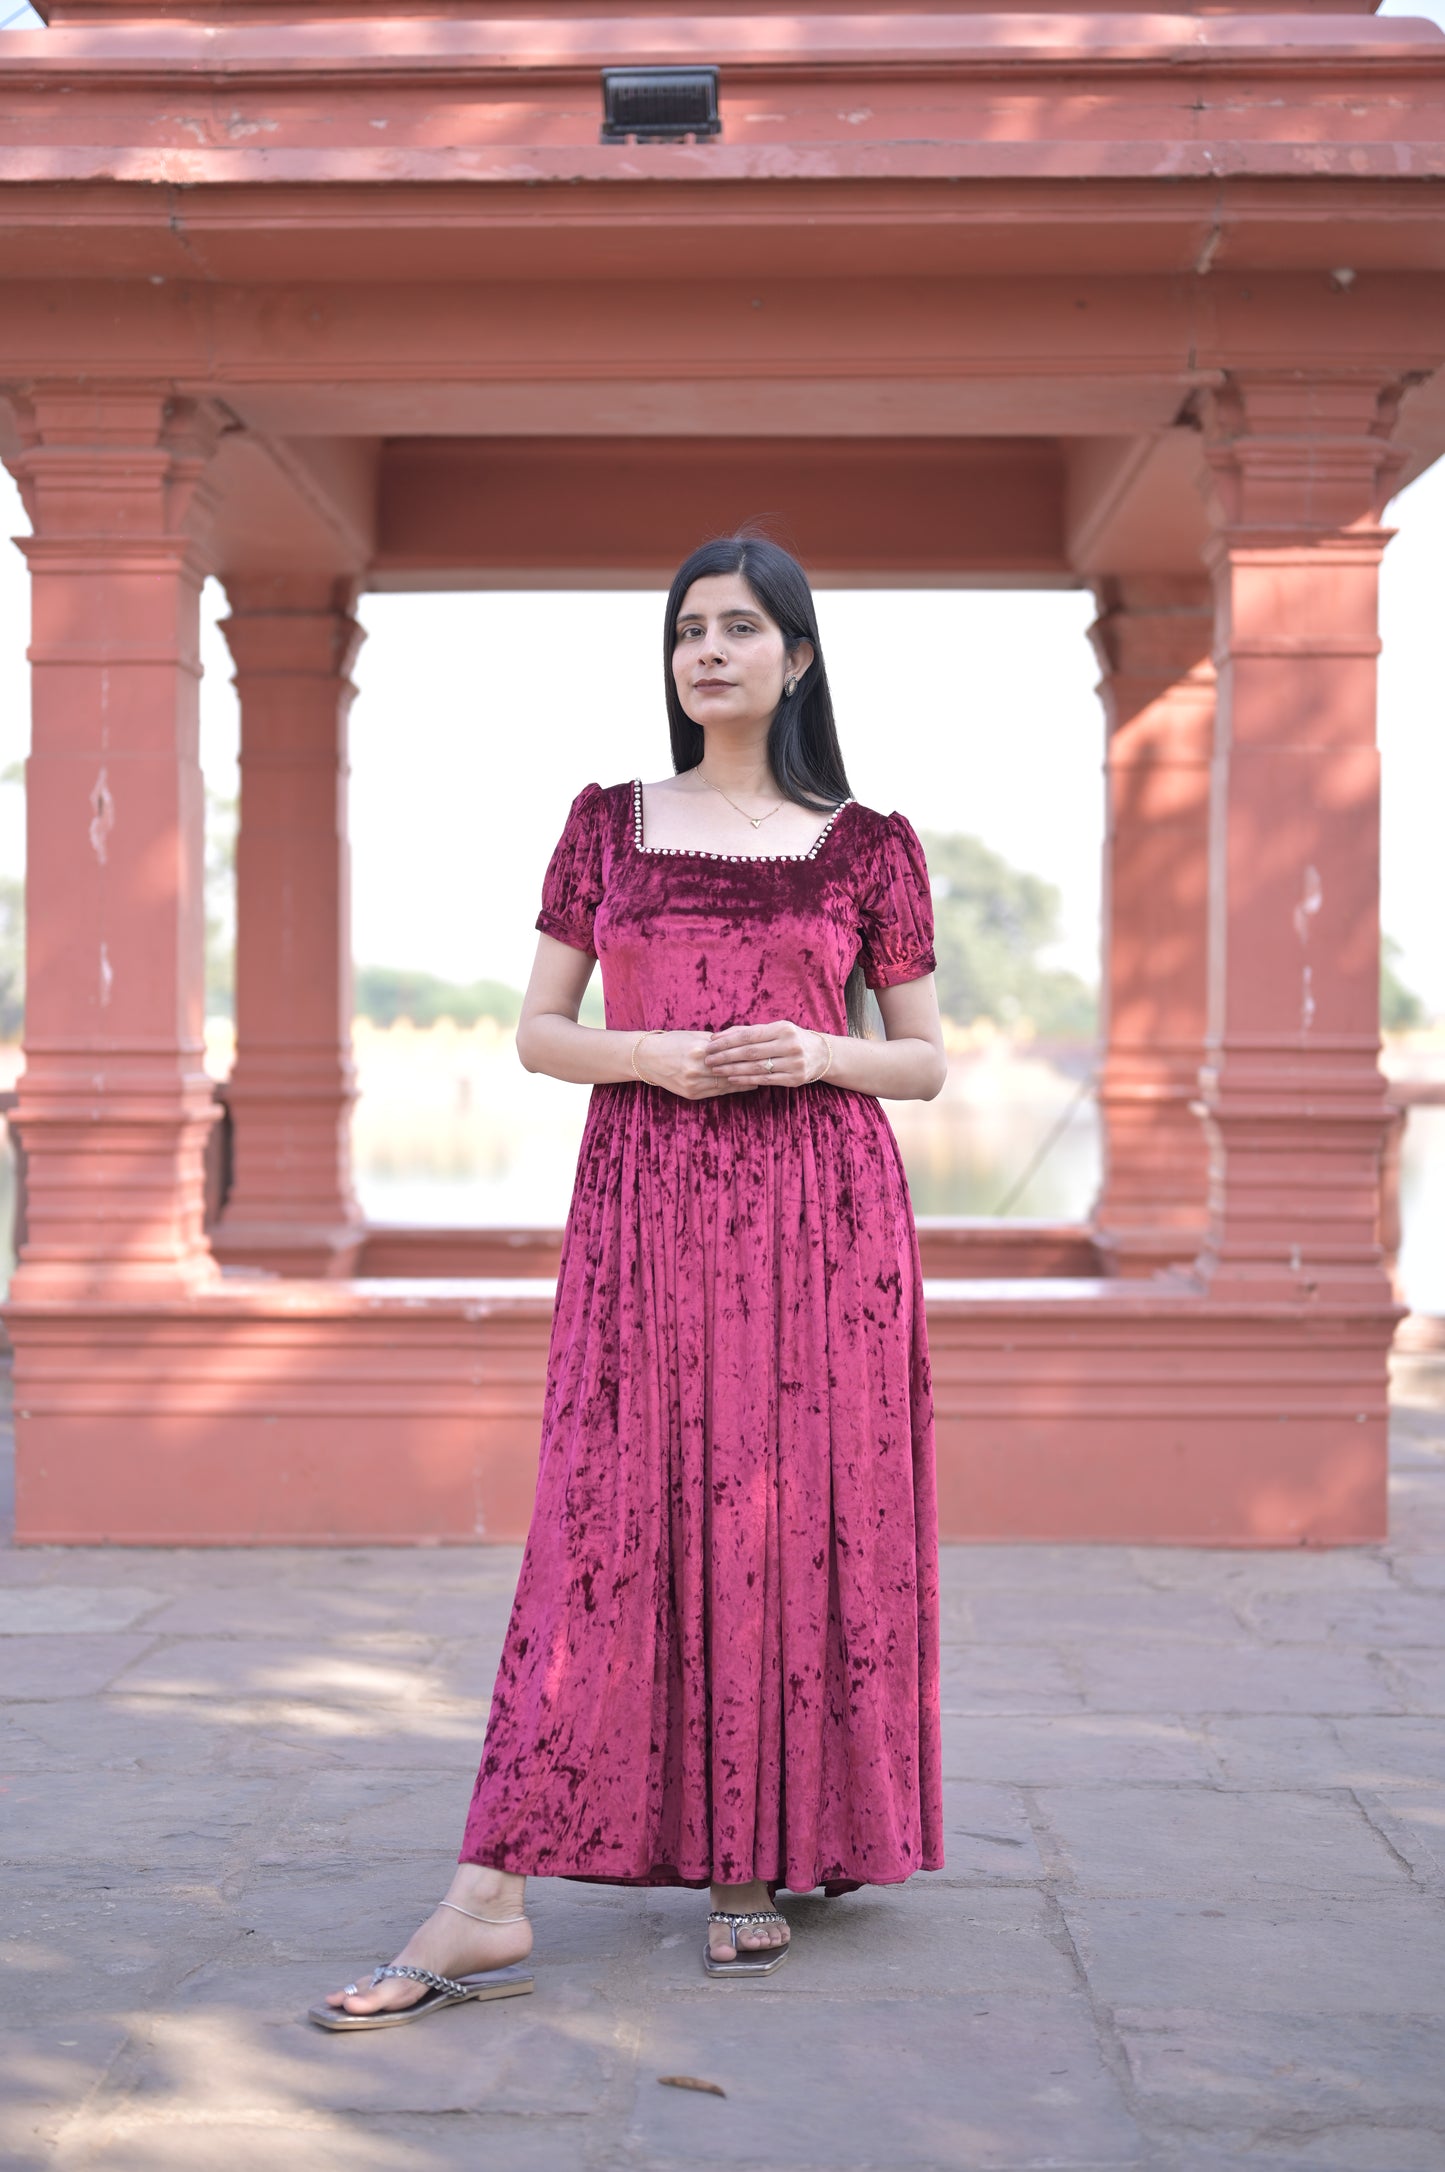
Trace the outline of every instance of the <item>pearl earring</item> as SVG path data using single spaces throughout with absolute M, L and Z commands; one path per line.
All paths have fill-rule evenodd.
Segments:
M 796 690 L 797 680 L 794 675 L 789 675 L 784 684 L 784 696 L 790 699 Z

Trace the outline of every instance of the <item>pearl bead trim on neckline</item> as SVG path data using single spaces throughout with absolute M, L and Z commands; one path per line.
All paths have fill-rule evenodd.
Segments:
M 843 800 L 833 811 L 809 849 L 801 853 L 755 854 L 717 852 L 696 848 L 646 844 L 643 840 L 643 817 L 642 780 L 637 778 L 633 780 L 634 838 L 636 850 L 650 854 L 695 857 L 731 862 L 754 861 L 783 861 L 798 862 L 815 858 L 829 835 L 838 816 L 845 807 L 855 803 L 851 798 Z

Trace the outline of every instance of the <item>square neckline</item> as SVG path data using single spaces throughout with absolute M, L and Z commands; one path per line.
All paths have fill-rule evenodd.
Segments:
M 832 832 L 839 815 L 848 807 L 857 803 L 852 797 L 846 798 L 835 807 L 810 847 L 804 852 L 768 854 L 730 853 L 699 848 L 648 844 L 643 839 L 643 785 L 639 776 L 633 779 L 633 839 L 636 852 L 648 855 L 698 857 L 729 862 L 799 862 L 816 858 Z

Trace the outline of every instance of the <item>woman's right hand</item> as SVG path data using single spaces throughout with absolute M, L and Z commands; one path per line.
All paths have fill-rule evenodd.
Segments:
M 732 1085 L 704 1064 L 703 1055 L 713 1039 L 711 1033 L 693 1030 L 649 1030 L 634 1043 L 634 1067 L 645 1081 L 662 1087 L 680 1097 L 694 1099 L 754 1090 L 752 1085 Z

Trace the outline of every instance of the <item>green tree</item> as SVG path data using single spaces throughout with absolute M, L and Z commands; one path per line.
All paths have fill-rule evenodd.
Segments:
M 1092 1038 L 1097 1032 L 1097 994 L 1075 973 L 1041 964 L 1038 954 L 1059 938 L 1060 895 L 1054 884 L 1015 868 L 975 836 L 924 832 L 922 836 L 933 884 L 938 997 L 943 1014 L 961 1026 L 983 1017 L 1010 1028 L 1026 1025 L 1049 1038 Z
M 4 876 L 0 880 L 0 1042 L 15 1043 L 22 1039 L 24 1020 L 25 962 L 25 887 L 22 879 Z
M 470 1026 L 485 1017 L 504 1025 L 515 1025 L 523 1002 L 519 990 L 489 978 L 463 986 L 422 971 L 365 965 L 355 973 L 355 1013 L 385 1027 L 405 1018 L 416 1026 L 427 1026 L 447 1017 L 460 1026 Z
M 25 991 L 25 887 L 23 878 L 0 876 L 0 1042 L 16 1043 L 23 1038 Z M 0 769 L 0 784 L 18 786 L 23 793 L 26 781 L 26 763 L 22 758 Z
M 205 1004 L 207 1016 L 230 1017 L 234 1015 L 235 951 L 236 838 L 239 800 L 206 790 L 205 845 Z
M 1395 969 L 1401 953 L 1401 945 L 1386 933 L 1381 939 L 1380 984 L 1380 1028 L 1386 1032 L 1408 1030 L 1426 1023 L 1425 1005 L 1417 994 L 1406 986 Z

